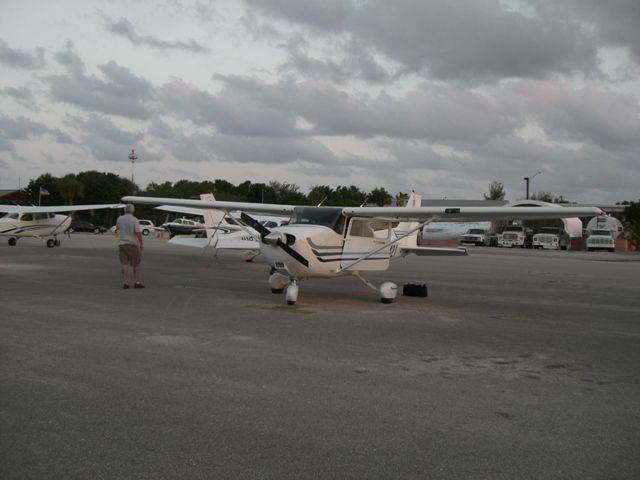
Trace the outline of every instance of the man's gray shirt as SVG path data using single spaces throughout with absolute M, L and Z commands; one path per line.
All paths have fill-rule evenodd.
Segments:
M 125 214 L 118 217 L 116 224 L 119 234 L 119 245 L 126 244 L 138 245 L 136 234 L 141 232 L 141 227 L 137 218 L 130 214 Z

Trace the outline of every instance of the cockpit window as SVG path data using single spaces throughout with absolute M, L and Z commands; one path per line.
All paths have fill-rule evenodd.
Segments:
M 343 234 L 344 224 L 344 218 L 342 214 L 342 208 L 322 207 L 296 207 L 294 209 L 289 223 L 293 225 L 297 224 L 308 225 L 321 225 L 331 228 L 339 234 Z

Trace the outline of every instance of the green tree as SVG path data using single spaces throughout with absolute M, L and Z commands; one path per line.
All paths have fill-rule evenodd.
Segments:
M 390 194 L 386 189 L 382 187 L 383 188 L 376 188 L 371 191 L 368 196 L 368 201 L 382 207 L 382 206 L 391 205 L 393 198 Z
M 492 181 L 488 186 L 488 194 L 483 194 L 485 200 L 504 200 L 506 194 L 504 186 L 501 182 L 496 181 Z
M 409 194 L 401 192 L 399 192 L 395 197 L 396 205 L 399 206 L 405 206 L 409 198 Z
M 533 194 L 530 197 L 531 200 L 535 200 L 549 203 L 553 203 L 553 199 L 554 199 L 553 195 L 549 192 L 545 192 L 541 191 Z
M 73 205 L 76 198 L 84 198 L 85 194 L 85 187 L 83 183 L 77 179 L 75 174 L 68 174 L 58 180 L 58 188 L 66 204 Z
M 312 187 L 310 191 L 307 195 L 307 200 L 308 204 L 316 206 L 321 204 L 326 206 L 326 202 L 329 198 L 334 192 L 330 186 L 324 185 L 317 185 Z
M 636 243 L 640 242 L 640 200 L 639 202 L 631 203 L 626 207 L 623 213 L 624 217 L 624 223 L 626 228 L 631 234 Z

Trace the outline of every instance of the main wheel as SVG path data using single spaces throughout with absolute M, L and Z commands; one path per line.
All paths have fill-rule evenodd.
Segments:
M 8 244 L 11 246 L 15 246 L 17 243 L 17 239 L 14 237 L 12 237 L 8 239 Z
M 48 239 L 46 243 L 47 247 L 49 248 L 53 248 L 55 245 L 55 241 L 52 239 Z

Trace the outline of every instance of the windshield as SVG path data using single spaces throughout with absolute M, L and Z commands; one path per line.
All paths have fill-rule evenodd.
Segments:
M 468 229 L 470 230 L 466 233 L 473 234 L 483 234 L 485 233 L 483 229 Z
M 611 232 L 608 230 L 604 230 L 600 229 L 598 230 L 594 230 L 590 233 L 593 235 L 606 236 L 611 236 Z
M 540 233 L 555 234 L 559 233 L 559 229 L 558 228 L 548 227 L 543 227 L 542 229 L 541 227 Z
M 503 230 L 506 232 L 519 232 L 523 231 L 523 227 L 519 226 L 508 226 Z
M 342 213 L 342 208 L 322 207 L 296 207 L 293 211 L 290 222 L 290 224 L 315 225 L 321 225 L 331 228 L 338 233 L 342 234 L 344 223 Z

